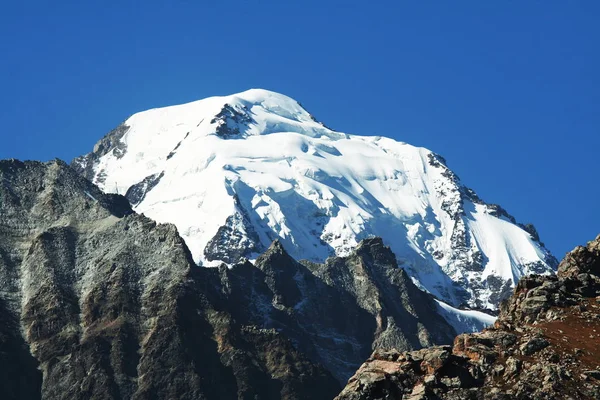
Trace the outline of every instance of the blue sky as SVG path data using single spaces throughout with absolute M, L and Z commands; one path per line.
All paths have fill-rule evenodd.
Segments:
M 356 134 L 383 135 L 431 149 L 443 155 L 462 180 L 488 202 L 499 203 L 522 222 L 534 222 L 543 240 L 557 257 L 600 233 L 599 183 L 600 108 L 600 1 L 462 1 L 458 2 L 248 1 L 210 2 L 181 0 L 104 2 L 44 1 L 5 2 L 0 12 L 0 157 L 47 160 L 57 157 L 67 160 L 89 151 L 100 137 L 136 111 L 259 87 L 281 92 L 298 100 L 319 119 L 334 129 Z

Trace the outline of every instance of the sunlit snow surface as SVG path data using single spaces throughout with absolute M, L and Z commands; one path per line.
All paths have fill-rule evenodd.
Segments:
M 283 95 L 263 90 L 251 90 L 232 96 L 210 98 L 182 105 L 150 110 L 133 115 L 125 123 L 129 128 L 121 140 L 127 146 L 124 155 L 106 154 L 95 167 L 96 182 L 104 191 L 125 194 L 131 186 L 154 174 L 164 174 L 134 209 L 160 222 L 174 223 L 190 248 L 195 260 L 204 265 L 215 265 L 205 259 L 204 248 L 231 215 L 242 213 L 248 217 L 263 247 L 267 248 L 273 239 L 279 238 L 290 254 L 299 259 L 322 261 L 331 255 L 347 255 L 364 237 L 381 236 L 418 285 L 451 304 L 458 305 L 463 301 L 453 288 L 452 281 L 482 301 L 484 307 L 495 308 L 485 288 L 473 293 L 471 280 L 481 281 L 491 274 L 512 281 L 529 272 L 527 265 L 540 261 L 549 272 L 545 259 L 547 252 L 522 229 L 508 221 L 489 214 L 485 205 L 463 200 L 464 214 L 461 218 L 469 238 L 470 251 L 483 253 L 483 270 L 467 271 L 452 256 L 454 247 L 452 236 L 456 221 L 442 206 L 442 202 L 461 202 L 457 184 L 444 173 L 445 169 L 430 164 L 430 151 L 387 138 L 355 136 L 336 132 L 315 121 L 296 101 Z M 240 133 L 227 138 L 217 136 L 216 130 L 220 122 L 214 119 L 227 104 L 252 120 L 229 123 Z M 235 228 L 244 236 L 247 229 L 240 222 Z
M 489 326 L 493 325 L 496 319 L 497 318 L 485 313 L 473 310 L 461 310 L 450 306 L 440 301 L 436 300 L 438 305 L 440 314 L 444 317 L 457 333 L 470 332 L 478 332 Z

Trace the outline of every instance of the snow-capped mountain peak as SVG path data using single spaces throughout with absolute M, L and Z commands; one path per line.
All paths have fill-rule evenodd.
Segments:
M 137 211 L 161 222 L 176 224 L 198 263 L 210 266 L 221 262 L 234 263 L 244 258 L 252 259 L 277 238 L 295 258 L 322 261 L 330 255 L 347 255 L 364 237 L 379 236 L 395 251 L 399 263 L 418 285 L 450 304 L 495 308 L 522 275 L 533 272 L 548 273 L 555 267 L 555 260 L 538 240 L 534 229 L 520 225 L 499 206 L 486 204 L 471 190 L 463 186 L 441 157 L 428 150 L 383 137 L 365 137 L 336 132 L 317 121 L 296 101 L 284 95 L 260 89 L 253 89 L 235 95 L 209 98 L 181 105 L 155 109 L 135 114 L 97 143 L 93 152 L 74 160 L 73 166 L 105 191 L 126 195 Z
M 156 131 L 164 133 L 168 132 L 170 136 L 174 136 L 173 131 L 183 131 L 192 133 L 196 136 L 217 135 L 223 138 L 243 138 L 249 136 L 270 134 L 276 132 L 293 132 L 305 134 L 309 136 L 318 136 L 332 134 L 333 132 L 325 128 L 319 123 L 296 101 L 284 95 L 261 89 L 250 89 L 250 90 L 229 96 L 213 97 L 180 105 L 154 109 L 135 114 L 128 121 L 129 125 L 137 127 L 136 131 L 129 131 L 124 139 L 130 139 L 139 135 L 144 142 L 147 138 L 148 132 Z

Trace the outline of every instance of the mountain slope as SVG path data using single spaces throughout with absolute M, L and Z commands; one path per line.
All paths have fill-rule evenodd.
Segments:
M 74 160 L 72 166 L 106 192 L 124 194 L 138 211 L 158 221 L 174 223 L 188 245 L 196 262 L 206 265 L 231 264 L 246 258 L 253 259 L 277 238 L 294 258 L 321 262 L 331 255 L 345 256 L 365 237 L 380 236 L 396 255 L 398 262 L 421 287 L 450 304 L 495 309 L 522 275 L 533 273 L 550 273 L 555 266 L 555 260 L 539 241 L 534 228 L 519 225 L 501 207 L 484 203 L 473 191 L 463 186 L 441 157 L 427 150 L 382 137 L 362 137 L 335 132 L 318 122 L 292 98 L 264 90 L 251 90 L 231 96 L 210 98 L 182 105 L 150 110 L 133 115 L 99 142 L 93 152 Z

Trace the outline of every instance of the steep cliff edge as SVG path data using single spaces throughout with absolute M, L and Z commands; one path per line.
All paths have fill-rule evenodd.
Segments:
M 600 235 L 595 240 L 570 252 L 560 264 L 557 276 L 529 276 L 520 280 L 512 297 L 502 305 L 500 315 L 494 327 L 475 334 L 463 334 L 456 337 L 453 346 L 444 346 L 403 353 L 396 351 L 376 351 L 349 381 L 337 400 L 375 399 L 600 399 Z

